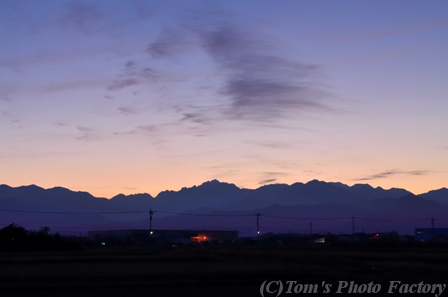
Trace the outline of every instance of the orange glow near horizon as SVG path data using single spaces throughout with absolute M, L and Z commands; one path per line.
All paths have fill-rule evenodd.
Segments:
M 167 181 L 162 181 L 159 183 L 135 183 L 136 179 L 132 177 L 118 177 L 114 179 L 107 178 L 103 179 L 88 175 L 92 182 L 82 181 L 60 181 L 55 184 L 55 178 L 46 176 L 43 174 L 36 178 L 32 177 L 20 179 L 25 182 L 17 182 L 7 178 L 2 178 L 2 183 L 12 187 L 19 187 L 33 184 L 46 189 L 60 186 L 75 191 L 88 192 L 94 196 L 100 198 L 111 198 L 119 194 L 123 194 L 127 195 L 141 193 L 148 193 L 155 198 L 161 191 L 179 191 L 184 187 L 189 187 L 198 186 L 207 181 L 214 179 L 214 177 L 195 178 L 192 176 L 179 182 Z M 396 178 L 387 178 L 369 181 L 338 180 L 331 178 L 326 179 L 321 174 L 316 180 L 327 182 L 340 182 L 352 186 L 355 184 L 368 184 L 375 188 L 380 187 L 384 189 L 397 188 L 402 188 L 411 192 L 417 195 L 442 188 L 446 186 L 443 174 L 438 178 L 432 178 L 423 182 L 421 177 L 416 176 Z M 297 182 L 306 183 L 314 179 L 308 177 L 295 180 L 292 178 L 278 180 L 264 184 L 259 184 L 256 180 L 249 183 L 249 178 L 245 177 L 239 183 L 237 179 L 233 181 L 229 179 L 217 179 L 221 182 L 232 183 L 240 188 L 255 189 L 267 184 L 283 183 L 290 185 Z M 125 186 L 128 181 L 131 186 Z

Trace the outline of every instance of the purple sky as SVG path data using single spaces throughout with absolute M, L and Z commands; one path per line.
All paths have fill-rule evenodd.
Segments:
M 343 182 L 348 184 L 365 183 L 386 188 L 403 187 L 417 194 L 447 186 L 448 176 L 448 1 L 119 1 L 15 1 L 1 0 L 0 9 L 0 182 L 14 186 L 34 184 L 44 187 L 64 186 L 74 190 L 86 190 L 97 196 L 111 197 L 119 193 L 147 192 L 154 195 L 165 189 L 176 190 L 212 179 L 231 182 L 241 187 L 254 188 L 264 184 L 304 182 L 314 179 Z

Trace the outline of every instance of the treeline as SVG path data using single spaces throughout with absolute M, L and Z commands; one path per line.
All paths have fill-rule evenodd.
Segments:
M 31 231 L 15 224 L 10 224 L 0 230 L 0 251 L 45 251 L 68 250 L 75 250 L 80 249 L 80 244 L 68 238 L 63 237 L 58 233 L 54 234 L 50 234 L 50 229 L 47 227 L 43 227 L 38 231 Z

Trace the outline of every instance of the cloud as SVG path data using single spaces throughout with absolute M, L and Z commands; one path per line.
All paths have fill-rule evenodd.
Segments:
M 122 89 L 133 85 L 137 85 L 138 83 L 139 82 L 135 79 L 134 79 L 128 78 L 130 79 L 117 80 L 113 81 L 107 88 L 107 90 L 112 91 L 118 91 Z
M 77 130 L 84 132 L 89 132 L 93 131 L 93 128 L 88 127 L 84 126 L 77 126 Z
M 278 182 L 279 178 L 278 180 L 279 177 L 283 177 L 291 175 L 291 174 L 286 172 L 272 171 L 268 171 L 266 172 L 262 172 L 259 178 L 263 180 L 257 183 L 260 185 L 271 184 L 271 183 Z
M 129 61 L 125 63 L 125 64 L 121 72 L 118 76 L 119 78 L 112 81 L 107 88 L 107 90 L 112 91 L 118 91 L 131 86 L 140 84 L 146 82 L 152 82 L 156 81 L 157 77 L 155 71 L 148 67 L 144 67 L 140 66 L 134 61 Z
M 423 32 L 436 30 L 448 27 L 448 21 L 445 19 L 434 19 L 434 20 L 422 22 L 416 22 L 393 27 L 373 31 L 369 32 L 362 32 L 362 34 L 357 33 L 355 34 L 352 33 L 340 35 L 335 34 L 326 38 L 327 41 L 340 42 L 366 41 L 400 36 L 405 35 L 409 35 Z
M 187 121 L 195 123 L 208 124 L 212 123 L 211 122 L 211 119 L 205 115 L 208 114 L 202 110 L 199 111 L 189 112 L 184 112 L 182 113 L 183 117 L 181 120 L 182 121 Z
M 165 125 L 162 124 L 160 125 L 148 125 L 138 126 L 131 130 L 122 132 L 113 132 L 114 135 L 130 135 L 142 133 L 150 133 L 157 132 L 161 129 L 159 128 Z
M 263 172 L 263 174 L 271 176 L 275 175 L 276 176 L 285 176 L 290 175 L 290 173 L 282 172 Z
M 126 115 L 133 115 L 137 114 L 137 112 L 134 108 L 127 106 L 124 106 L 116 108 L 119 110 L 121 114 Z
M 221 92 L 230 99 L 230 105 L 224 112 L 228 115 L 233 115 L 238 118 L 263 119 L 284 116 L 286 112 L 292 109 L 299 111 L 312 109 L 317 110 L 329 109 L 321 102 L 324 92 L 315 88 L 311 82 L 314 76 L 318 75 L 319 66 L 299 62 L 284 58 L 277 54 L 278 49 L 273 46 L 274 42 L 267 37 L 253 32 L 245 32 L 232 25 L 224 25 L 208 31 L 198 31 L 205 50 L 221 69 L 225 70 L 226 74 Z
M 92 133 L 85 133 L 82 135 L 75 138 L 78 140 L 86 141 L 97 140 L 98 138 L 98 137 Z
M 159 130 L 158 126 L 154 125 L 145 125 L 143 126 L 138 126 L 137 129 L 141 131 L 150 132 L 155 132 Z
M 189 57 L 185 52 L 189 52 L 196 45 L 197 54 L 209 58 L 207 66 L 211 63 L 216 70 L 212 82 L 203 77 L 202 86 L 215 93 L 213 97 L 223 98 L 219 103 L 214 105 L 210 104 L 202 110 L 194 113 L 193 117 L 188 116 L 183 119 L 197 121 L 209 114 L 213 114 L 213 119 L 217 121 L 224 120 L 244 120 L 267 121 L 282 119 L 289 116 L 294 117 L 303 112 L 320 112 L 333 110 L 326 100 L 329 94 L 316 82 L 321 75 L 319 66 L 309 63 L 304 63 L 287 57 L 281 48 L 277 47 L 274 38 L 257 32 L 243 30 L 237 23 L 204 17 L 203 15 L 189 15 L 189 19 L 183 19 L 178 29 L 163 30 L 157 39 L 147 47 L 147 51 L 155 61 L 176 57 L 176 61 L 181 59 L 182 55 Z M 184 110 L 184 114 L 192 114 L 188 110 Z
M 79 126 L 76 127 L 78 131 L 82 132 L 80 136 L 74 137 L 78 140 L 85 141 L 89 141 L 105 139 L 108 136 L 104 133 L 102 133 L 98 131 L 95 131 L 95 129 L 91 127 L 77 125 Z
M 153 2 L 151 2 L 151 3 L 145 0 L 134 0 L 133 3 L 135 4 L 135 8 L 137 16 L 141 18 L 146 19 L 150 18 L 156 14 L 156 10 L 157 10 Z
M 366 177 L 355 179 L 353 180 L 360 181 L 365 181 L 384 178 L 394 175 L 408 175 L 419 176 L 424 175 L 428 173 L 427 171 L 418 170 L 414 171 L 407 171 L 389 170 L 391 171 L 386 171 L 371 175 Z
M 289 148 L 293 146 L 293 144 L 288 142 L 289 143 L 284 142 L 274 141 L 246 141 L 246 143 L 252 144 L 254 145 L 263 147 L 271 149 L 280 149 Z
M 262 185 L 272 183 L 278 180 L 274 178 L 273 179 L 269 179 L 258 182 L 260 183 L 257 183 L 261 185 L 264 184 Z
M 97 23 L 102 15 L 94 6 L 82 3 L 78 1 L 74 1 L 66 4 L 66 11 L 62 19 L 63 23 L 71 25 L 75 25 L 75 27 L 85 34 L 89 34 L 92 30 L 92 29 Z
M 147 47 L 146 52 L 150 54 L 153 58 L 168 57 L 172 56 L 185 50 L 185 46 L 188 41 L 180 31 L 164 29 L 159 35 L 156 40 Z
M 137 190 L 137 188 L 135 187 L 124 187 L 124 189 L 131 190 Z
M 86 89 L 99 87 L 108 81 L 104 78 L 99 78 L 95 79 L 75 79 L 67 81 L 61 82 L 51 82 L 51 83 L 40 88 L 41 91 L 46 92 L 54 92 L 67 91 L 86 88 Z
M 11 101 L 12 95 L 15 91 L 15 90 L 12 86 L 5 84 L 1 84 L 0 87 L 0 101 Z
M 56 121 L 54 124 L 59 127 L 64 127 L 69 125 L 68 123 L 61 121 Z

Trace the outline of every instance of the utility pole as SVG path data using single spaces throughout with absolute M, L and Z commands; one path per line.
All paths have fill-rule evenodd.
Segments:
M 151 238 L 153 233 L 152 228 L 152 221 L 154 212 L 153 212 L 151 208 L 150 207 L 149 216 L 150 214 L 150 219 L 149 224 L 150 222 L 149 229 L 150 229 L 149 232 L 149 236 L 150 244 L 152 244 L 152 238 Z
M 431 218 L 432 234 L 433 233 L 434 235 L 434 218 Z
M 257 237 L 260 233 L 259 224 L 259 216 L 262 215 L 257 212 L 256 217 L 257 215 Z
M 352 235 L 354 235 L 355 231 L 354 216 L 352 216 Z

